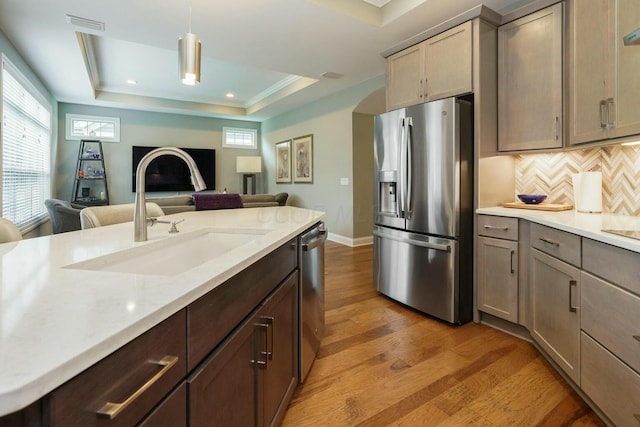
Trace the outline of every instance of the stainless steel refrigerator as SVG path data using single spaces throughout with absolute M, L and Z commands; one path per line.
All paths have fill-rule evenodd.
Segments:
M 374 286 L 379 292 L 413 308 L 451 323 L 464 323 L 472 318 L 473 218 L 473 128 L 472 105 L 466 100 L 448 98 L 388 112 L 375 118 L 374 149 L 375 174 L 374 209 Z

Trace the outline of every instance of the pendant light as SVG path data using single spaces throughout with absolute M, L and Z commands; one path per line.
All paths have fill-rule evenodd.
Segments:
M 201 47 L 201 43 L 196 34 L 191 33 L 191 6 L 189 6 L 189 32 L 183 37 L 179 37 L 179 66 L 180 78 L 183 84 L 188 85 L 194 85 L 200 82 Z

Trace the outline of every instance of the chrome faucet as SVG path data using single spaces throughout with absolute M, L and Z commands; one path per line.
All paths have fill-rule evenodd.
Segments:
M 173 147 L 161 147 L 151 151 L 142 158 L 136 169 L 136 192 L 134 216 L 134 242 L 147 241 L 147 217 L 145 195 L 145 178 L 146 170 L 151 161 L 160 156 L 165 155 L 173 155 L 183 160 L 189 168 L 191 176 L 192 183 L 196 191 L 201 191 L 206 189 L 206 185 L 195 162 L 191 156 L 179 148 Z

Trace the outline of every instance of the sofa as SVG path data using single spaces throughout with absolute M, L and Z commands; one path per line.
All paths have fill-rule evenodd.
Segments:
M 155 203 L 160 206 L 166 215 L 196 210 L 193 198 L 191 195 L 174 196 L 153 198 L 146 198 L 147 202 Z M 257 194 L 253 195 L 245 194 L 241 194 L 240 197 L 244 208 L 258 207 L 285 206 L 288 198 L 288 193 L 278 193 L 276 194 Z

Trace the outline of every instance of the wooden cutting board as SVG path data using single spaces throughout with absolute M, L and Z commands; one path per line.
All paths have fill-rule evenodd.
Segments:
M 501 204 L 501 206 L 508 208 L 529 209 L 533 210 L 556 211 L 560 211 L 569 210 L 573 209 L 573 205 L 567 204 L 555 204 L 549 203 L 531 204 L 527 204 L 520 202 L 506 202 Z

